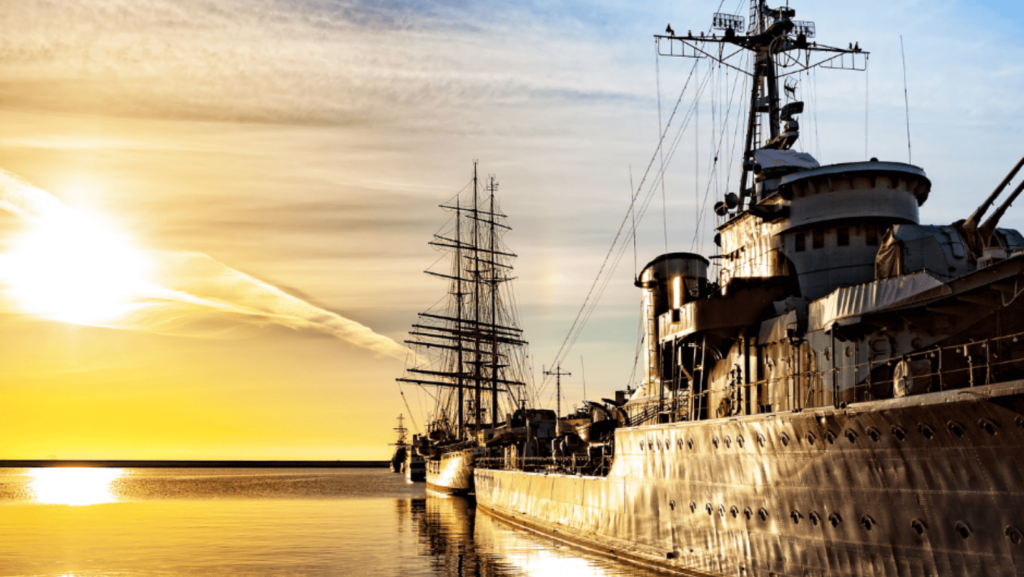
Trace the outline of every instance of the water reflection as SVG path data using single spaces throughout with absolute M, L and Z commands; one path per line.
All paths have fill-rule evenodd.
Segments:
M 399 519 L 409 516 L 419 535 L 422 556 L 427 557 L 432 570 L 430 574 L 452 577 L 508 576 L 615 577 L 654 577 L 656 573 L 572 548 L 563 546 L 552 540 L 520 531 L 477 511 L 475 501 L 468 497 L 444 496 L 428 492 L 427 498 L 398 501 Z
M 35 502 L 42 504 L 81 506 L 115 502 L 117 498 L 114 493 L 114 483 L 124 475 L 123 469 L 101 468 L 42 468 L 31 470 L 28 488 Z

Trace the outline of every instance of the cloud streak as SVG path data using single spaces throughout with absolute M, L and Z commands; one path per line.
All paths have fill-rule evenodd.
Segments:
M 230 267 L 201 252 L 140 251 L 147 269 L 144 282 L 126 282 L 109 290 L 124 293 L 118 312 L 106 318 L 70 321 L 101 327 L 197 337 L 226 336 L 243 332 L 247 327 L 276 325 L 299 331 L 311 331 L 328 335 L 380 354 L 402 360 L 406 358 L 407 348 L 353 320 L 311 304 L 272 285 Z M 83 218 L 54 196 L 9 172 L 0 170 L 0 208 L 33 223 L 59 222 L 74 226 L 75 219 Z M 19 314 L 30 314 L 58 320 L 69 320 L 46 310 L 26 310 L 11 293 L 20 280 L 11 255 L 0 255 L 0 272 L 7 294 L 0 302 L 0 311 Z M 136 267 L 134 262 L 112 262 L 97 258 L 105 266 L 87 273 L 103 275 L 108 267 Z M 68 291 L 67 298 L 80 298 L 82 287 L 68 286 L 58 289 Z M 35 267 L 54 267 L 63 263 L 40 262 L 28 264 Z M 95 281 L 82 278 L 83 285 L 103 287 Z M 74 250 L 75 246 L 55 247 L 65 252 Z M 88 300 L 81 300 L 80 305 L 87 306 Z M 61 280 L 60 271 L 56 271 L 56 279 Z

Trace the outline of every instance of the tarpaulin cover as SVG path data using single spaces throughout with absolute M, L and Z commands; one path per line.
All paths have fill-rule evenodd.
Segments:
M 895 236 L 894 230 L 890 229 L 886 234 L 876 256 L 875 265 L 875 275 L 877 279 L 887 279 L 896 277 L 902 274 L 902 243 Z
M 756 162 L 764 169 L 770 169 L 788 167 L 795 167 L 808 169 L 819 168 L 820 164 L 810 154 L 806 153 L 789 150 L 759 149 L 754 152 Z
M 925 293 L 941 287 L 937 292 L 930 293 L 929 297 L 952 294 L 952 288 L 924 272 L 886 279 L 860 285 L 838 289 L 827 296 L 811 303 L 809 307 L 808 330 L 812 331 L 830 327 L 837 321 L 866 314 L 913 304 L 917 298 Z

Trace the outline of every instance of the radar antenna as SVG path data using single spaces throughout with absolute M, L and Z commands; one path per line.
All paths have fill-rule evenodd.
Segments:
M 754 150 L 759 149 L 788 150 L 799 137 L 799 126 L 795 116 L 803 111 L 803 102 L 792 102 L 780 107 L 779 79 L 816 68 L 865 71 L 869 52 L 861 50 L 858 43 L 851 43 L 847 49 L 820 44 L 810 40 L 817 36 L 814 22 L 793 20 L 796 11 L 789 7 L 768 8 L 766 0 L 751 0 L 749 21 L 744 35 L 744 18 L 740 15 L 715 13 L 712 20 L 712 29 L 723 31 L 722 35 L 701 33 L 695 37 L 689 30 L 686 35 L 655 35 L 659 56 L 707 58 L 752 77 L 752 87 L 740 185 L 739 209 L 743 208 L 744 201 L 754 195 L 749 176 L 757 171 Z M 733 59 L 746 50 L 754 54 L 753 73 L 741 68 Z M 760 114 L 767 114 L 768 133 L 761 143 Z M 730 52 L 723 49 L 726 44 L 739 48 Z M 708 46 L 717 45 L 717 50 Z

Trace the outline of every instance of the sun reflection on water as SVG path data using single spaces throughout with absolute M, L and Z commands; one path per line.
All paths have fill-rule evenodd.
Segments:
M 118 500 L 113 491 L 113 483 L 125 474 L 122 469 L 99 468 L 42 468 L 31 471 L 32 480 L 28 483 L 36 503 L 80 506 L 114 502 Z

